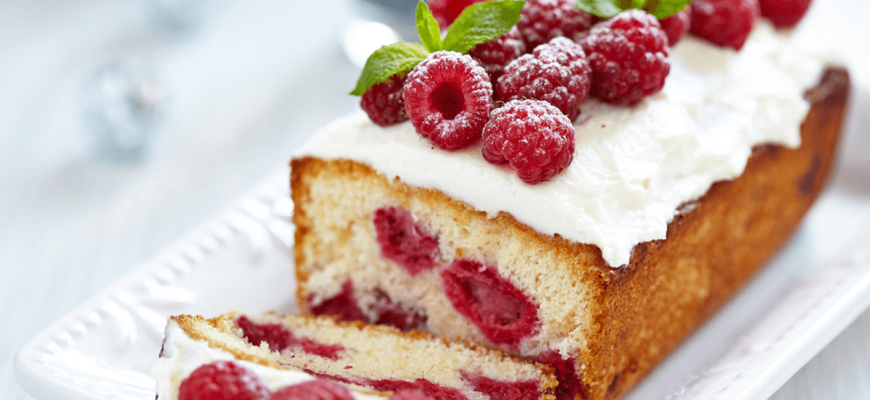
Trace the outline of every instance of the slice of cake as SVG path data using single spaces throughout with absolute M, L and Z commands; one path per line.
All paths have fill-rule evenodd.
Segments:
M 298 298 L 305 313 L 338 315 L 341 319 L 390 324 L 402 329 L 421 329 L 446 337 L 459 337 L 554 365 L 558 381 L 558 399 L 612 399 L 620 397 L 751 278 L 788 239 L 820 191 L 831 168 L 849 91 L 848 72 L 830 67 L 801 45 L 798 35 L 775 31 L 769 23 L 759 21 L 739 53 L 687 36 L 671 50 L 671 73 L 662 91 L 626 108 L 590 99 L 574 124 L 577 139 L 572 163 L 547 182 L 529 186 L 508 167 L 491 164 L 481 156 L 481 143 L 451 153 L 420 137 L 409 121 L 382 129 L 362 114 L 345 118 L 319 132 L 292 162 L 291 187 L 295 210 Z
M 186 387 L 195 388 L 198 375 L 212 376 L 226 370 L 242 370 L 246 387 L 254 387 L 256 395 L 274 396 L 283 390 L 288 392 L 308 390 L 297 385 L 319 378 L 341 382 L 352 389 L 354 398 L 374 398 L 400 392 L 419 392 L 433 399 L 502 399 L 506 400 L 533 399 L 554 399 L 553 393 L 557 383 L 549 366 L 519 360 L 498 351 L 449 342 L 419 332 L 403 333 L 392 327 L 337 322 L 328 317 L 277 316 L 273 314 L 253 316 L 232 312 L 213 319 L 184 315 L 171 317 L 166 328 L 166 336 L 160 358 L 152 369 L 159 386 L 158 398 L 162 400 L 186 399 L 178 393 Z M 221 382 L 216 378 L 207 378 L 211 382 Z M 231 361 L 233 366 L 222 364 Z

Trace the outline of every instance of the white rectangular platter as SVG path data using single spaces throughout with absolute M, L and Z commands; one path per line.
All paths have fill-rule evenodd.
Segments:
M 185 313 L 213 316 L 235 308 L 255 313 L 270 310 L 289 312 L 296 310 L 292 246 L 293 242 L 292 207 L 287 187 L 289 171 L 285 168 L 272 175 L 235 206 L 209 220 L 178 243 L 136 269 L 41 332 L 20 350 L 15 361 L 17 378 L 22 387 L 36 399 L 106 400 L 111 399 L 153 400 L 156 386 L 149 371 L 160 350 L 166 316 Z M 870 109 L 870 84 L 857 80 L 839 162 L 832 184 L 815 205 L 788 245 L 728 304 L 679 347 L 626 397 L 632 400 L 663 398 L 696 399 L 766 399 L 869 306 L 870 296 L 870 180 L 870 115 L 854 111 Z

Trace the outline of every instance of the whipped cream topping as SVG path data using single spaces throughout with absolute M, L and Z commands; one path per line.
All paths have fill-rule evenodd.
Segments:
M 291 385 L 315 379 L 316 378 L 304 372 L 293 370 L 281 370 L 242 360 L 236 360 L 232 354 L 223 350 L 210 347 L 206 342 L 193 339 L 174 321 L 170 320 L 165 330 L 165 341 L 163 347 L 162 357 L 155 362 L 152 368 L 152 376 L 157 380 L 158 400 L 177 400 L 180 385 L 192 372 L 201 366 L 219 360 L 231 360 L 255 373 L 273 393 L 277 391 Z M 351 392 L 355 399 L 366 400 L 383 399 L 383 397 L 362 394 L 355 392 Z
M 662 91 L 631 107 L 618 107 L 591 99 L 584 105 L 581 117 L 576 122 L 576 152 L 572 164 L 549 182 L 531 186 L 521 181 L 511 169 L 486 163 L 481 154 L 481 144 L 456 152 L 440 151 L 417 134 L 409 122 L 382 129 L 360 112 L 338 120 L 318 133 L 297 154 L 327 159 L 350 159 L 365 163 L 390 178 L 397 177 L 409 185 L 436 189 L 493 217 L 503 211 L 545 235 L 557 234 L 569 240 L 599 246 L 607 263 L 615 268 L 628 263 L 635 244 L 666 238 L 667 227 L 681 204 L 700 198 L 717 181 L 734 179 L 742 173 L 755 145 L 770 143 L 794 148 L 800 145 L 800 126 L 810 108 L 802 93 L 817 83 L 823 68 L 823 49 L 810 49 L 797 31 L 777 32 L 768 21 L 759 20 L 742 51 L 721 48 L 687 34 L 671 51 L 671 72 Z

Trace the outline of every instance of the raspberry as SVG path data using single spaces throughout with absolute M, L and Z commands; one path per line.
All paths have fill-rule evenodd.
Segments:
M 689 29 L 691 25 L 691 5 L 687 5 L 685 9 L 659 21 L 662 28 L 666 34 L 669 46 L 673 47 Z
M 348 280 L 343 283 L 341 292 L 334 297 L 324 300 L 321 304 L 310 306 L 309 309 L 312 315 L 330 315 L 337 316 L 339 321 L 368 321 L 367 315 L 361 310 L 354 294 L 352 281 Z M 310 295 L 306 301 L 310 304 L 313 299 L 313 295 Z
M 738 51 L 742 48 L 751 32 L 755 20 L 760 13 L 758 0 L 694 0 L 692 8 L 692 19 L 691 32 L 719 46 L 732 48 Z
M 517 26 L 527 45 L 527 50 L 532 51 L 539 45 L 546 43 L 556 37 L 563 36 L 573 40 L 578 33 L 589 29 L 593 23 L 593 16 L 578 9 L 574 6 L 575 0 L 528 0 L 523 9 Z
M 183 380 L 179 388 L 179 400 L 264 400 L 269 398 L 271 392 L 253 372 L 231 361 L 217 361 L 198 367 L 190 376 Z
M 436 267 L 436 261 L 440 254 L 438 242 L 425 228 L 414 220 L 410 212 L 402 208 L 386 207 L 375 211 L 373 221 L 376 234 L 376 240 L 380 246 L 382 255 L 386 258 L 400 264 L 412 277 L 425 270 Z
M 420 330 L 426 326 L 427 317 L 425 315 L 409 310 L 399 303 L 394 302 L 386 293 L 379 289 L 375 291 L 376 301 L 373 308 L 378 317 L 374 323 L 380 325 L 388 325 L 393 326 L 403 331 L 416 330 Z
M 453 151 L 469 146 L 478 140 L 492 110 L 492 86 L 486 71 L 469 56 L 449 51 L 439 51 L 431 54 L 409 73 L 404 89 L 404 96 L 407 113 L 417 132 L 436 146 L 444 150 Z
M 433 400 L 432 398 L 421 392 L 416 390 L 404 390 L 394 393 L 388 400 Z
M 559 37 L 552 40 L 547 44 L 538 46 L 532 54 L 523 56 L 508 65 L 503 76 L 499 79 L 496 87 L 498 99 L 506 102 L 518 99 L 534 99 L 548 102 L 567 115 L 570 121 L 575 119 L 581 114 L 580 106 L 586 101 L 591 85 L 591 70 L 582 47 L 568 39 Z
M 385 81 L 375 85 L 364 94 L 361 99 L 361 107 L 368 115 L 371 120 L 382 127 L 393 125 L 408 119 L 405 110 L 403 95 L 403 87 L 405 80 L 405 74 L 397 74 Z
M 540 324 L 536 306 L 529 297 L 507 280 L 499 275 L 496 270 L 477 261 L 466 259 L 457 259 L 448 267 L 440 270 L 445 294 L 455 309 L 478 327 L 486 339 L 494 344 L 516 349 L 522 340 L 535 334 Z
M 461 379 L 472 387 L 474 391 L 488 395 L 490 399 L 511 400 L 528 400 L 541 398 L 540 382 L 536 380 L 518 381 L 511 382 L 493 379 L 483 376 L 479 373 L 470 373 L 460 370 Z
M 245 338 L 250 343 L 258 347 L 262 342 L 266 342 L 271 351 L 281 352 L 288 348 L 296 348 L 306 353 L 322 357 L 336 361 L 339 359 L 341 351 L 346 349 L 340 345 L 329 345 L 317 342 L 313 340 L 304 338 L 300 339 L 296 337 L 293 333 L 279 324 L 256 324 L 244 315 L 236 321 L 238 326 L 242 331 Z
M 353 397 L 347 388 L 337 383 L 322 379 L 318 379 L 289 386 L 273 394 L 270 400 L 353 400 Z
M 570 121 L 556 108 L 545 102 L 533 100 L 516 100 L 510 102 L 493 113 L 492 118 L 484 130 L 483 156 L 489 162 L 495 164 L 509 163 L 512 168 L 516 170 L 520 179 L 530 184 L 534 184 L 548 180 L 570 164 L 573 159 L 575 144 L 575 130 Z
M 554 367 L 556 377 L 559 383 L 556 389 L 556 400 L 574 400 L 579 393 L 580 398 L 589 398 L 581 378 L 576 371 L 575 362 L 573 358 L 563 358 L 558 352 L 551 350 L 546 350 L 539 355 L 535 361 L 548 364 Z
M 796 26 L 806 13 L 811 3 L 811 0 L 759 0 L 761 15 L 771 20 L 776 27 L 781 28 L 790 28 Z
M 476 59 L 489 75 L 491 82 L 495 82 L 504 72 L 506 65 L 524 54 L 526 50 L 522 37 L 515 26 L 509 32 L 498 38 L 476 46 L 469 51 L 468 55 Z
M 652 16 L 640 10 L 629 10 L 619 14 L 613 18 L 599 24 L 581 41 L 593 71 L 592 86 L 592 93 L 603 100 L 614 104 L 631 105 L 637 103 L 645 96 L 651 95 L 661 90 L 670 69 L 668 40 L 658 21 Z
M 482 2 L 486 0 L 429 0 L 428 5 L 434 16 L 439 23 L 442 29 L 449 27 L 465 8 L 473 4 Z

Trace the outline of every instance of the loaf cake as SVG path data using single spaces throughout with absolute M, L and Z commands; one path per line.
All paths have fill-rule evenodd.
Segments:
M 166 336 L 160 357 L 152 369 L 159 386 L 158 398 L 162 400 L 179 399 L 179 391 L 196 371 L 217 362 L 231 362 L 255 375 L 267 390 L 276 393 L 283 389 L 294 390 L 292 386 L 319 378 L 342 383 L 352 390 L 354 398 L 371 399 L 405 391 L 414 391 L 435 399 L 498 399 L 511 400 L 554 399 L 553 393 L 557 383 L 549 366 L 516 359 L 499 351 L 438 339 L 424 333 L 403 333 L 394 327 L 337 322 L 331 317 L 278 316 L 271 314 L 251 316 L 235 311 L 213 319 L 184 315 L 171 317 L 166 328 Z
M 479 343 L 553 365 L 559 382 L 556 394 L 559 399 L 618 399 L 749 280 L 792 234 L 821 189 L 831 168 L 849 89 L 849 75 L 801 46 L 800 32 L 784 33 L 759 20 L 739 53 L 688 36 L 671 49 L 671 73 L 662 90 L 627 108 L 590 99 L 574 124 L 577 140 L 573 163 L 547 183 L 527 186 L 507 167 L 488 163 L 480 157 L 481 143 L 453 152 L 442 151 L 417 135 L 410 121 L 384 128 L 374 124 L 363 114 L 348 116 L 318 133 L 291 161 L 298 299 L 304 313 L 337 315 L 340 319 L 386 324 Z

